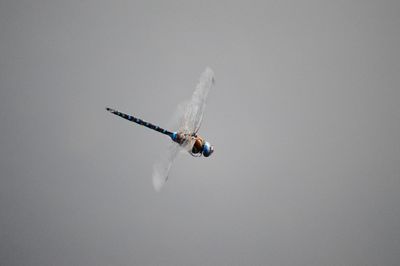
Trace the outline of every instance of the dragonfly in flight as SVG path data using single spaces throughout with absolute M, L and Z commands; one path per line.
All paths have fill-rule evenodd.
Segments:
M 197 134 L 201 126 L 207 98 L 209 92 L 214 83 L 214 73 L 210 68 L 206 68 L 202 75 L 190 100 L 182 103 L 178 107 L 177 114 L 174 122 L 177 126 L 175 131 L 170 131 L 138 118 L 107 107 L 106 110 L 118 116 L 161 133 L 170 137 L 172 141 L 169 146 L 154 165 L 153 170 L 153 185 L 155 190 L 159 191 L 168 179 L 168 175 L 173 162 L 180 151 L 186 151 L 195 157 L 209 157 L 214 151 L 214 147 L 206 140 Z

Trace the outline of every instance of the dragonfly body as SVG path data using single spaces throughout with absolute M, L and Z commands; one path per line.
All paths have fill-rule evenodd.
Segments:
M 168 136 L 175 142 L 184 147 L 185 147 L 192 156 L 197 157 L 203 156 L 208 157 L 213 153 L 214 149 L 212 145 L 211 145 L 201 137 L 194 133 L 172 132 L 141 119 L 118 111 L 107 107 L 106 110 L 114 114 L 130 121 L 146 127 Z

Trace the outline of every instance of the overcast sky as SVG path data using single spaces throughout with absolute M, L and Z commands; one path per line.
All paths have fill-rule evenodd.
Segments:
M 0 265 L 273 265 L 400 265 L 400 1 L 117 1 L 0 0 Z M 139 117 L 160 126 L 167 126 L 176 106 L 183 100 L 190 98 L 200 75 L 207 65 L 214 70 L 216 83 L 210 93 L 200 134 L 216 147 L 211 158 L 195 158 L 182 153 L 172 167 L 169 181 L 159 194 L 153 190 L 151 178 L 153 164 L 170 141 L 167 137 L 109 114 L 103 107 L 108 106 Z

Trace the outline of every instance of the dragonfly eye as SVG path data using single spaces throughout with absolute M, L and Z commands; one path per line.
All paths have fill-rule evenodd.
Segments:
M 205 142 L 204 146 L 203 144 L 203 149 L 202 153 L 204 157 L 208 157 L 213 153 L 214 149 L 214 147 L 207 142 Z

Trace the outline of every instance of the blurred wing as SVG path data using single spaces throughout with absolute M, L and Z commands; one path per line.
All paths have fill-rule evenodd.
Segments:
M 185 144 L 181 146 L 174 142 L 171 142 L 168 147 L 161 155 L 154 165 L 153 170 L 152 179 L 154 188 L 157 192 L 161 190 L 165 183 L 167 182 L 170 169 L 175 159 L 180 151 L 184 151 L 187 149 Z M 168 124 L 168 128 L 174 131 L 180 131 L 183 126 L 185 119 L 185 114 L 187 107 L 188 102 L 184 102 L 179 104 Z
M 178 107 L 169 125 L 171 129 L 184 133 L 197 133 L 200 127 L 205 107 L 205 103 L 210 89 L 214 82 L 214 72 L 209 68 L 207 68 L 202 74 L 190 101 L 181 103 Z M 194 141 L 189 141 L 181 146 L 173 142 L 172 142 L 168 148 L 154 165 L 153 170 L 153 186 L 156 191 L 160 191 L 161 189 L 168 179 L 168 175 L 173 162 L 181 150 L 186 150 L 190 151 Z
M 168 149 L 163 152 L 157 162 L 154 164 L 153 169 L 153 173 L 152 177 L 153 185 L 154 188 L 157 192 L 161 190 L 161 189 L 168 179 L 168 175 L 173 162 L 177 156 L 181 148 L 177 143 L 171 142 L 168 147 Z
M 214 73 L 210 68 L 206 68 L 206 69 L 201 76 L 199 81 L 193 94 L 190 102 L 186 103 L 184 108 L 185 110 L 182 117 L 180 130 L 189 133 L 197 133 L 201 125 L 202 120 L 208 94 L 212 85 L 214 84 Z
M 188 101 L 183 101 L 185 102 L 180 103 L 177 107 L 171 118 L 167 124 L 167 128 L 173 131 L 179 132 L 177 131 L 182 131 L 185 126 L 186 114 L 187 107 L 189 103 Z

